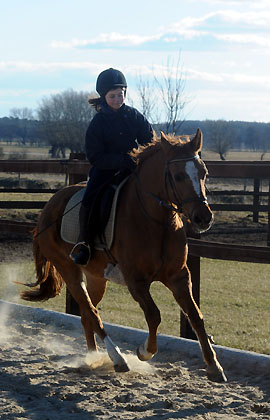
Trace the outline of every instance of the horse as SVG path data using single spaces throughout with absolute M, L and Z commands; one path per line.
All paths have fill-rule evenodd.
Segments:
M 150 293 L 150 286 L 153 281 L 160 281 L 171 291 L 176 301 L 188 319 L 198 338 L 206 366 L 207 377 L 212 381 L 223 382 L 227 380 L 206 332 L 202 314 L 193 297 L 191 276 L 187 264 L 188 249 L 185 219 L 195 232 L 203 232 L 210 228 L 213 220 L 213 214 L 207 201 L 205 186 L 207 169 L 200 156 L 202 145 L 202 133 L 199 128 L 194 136 L 167 136 L 163 133 L 149 144 L 131 152 L 137 166 L 120 192 L 115 222 L 115 237 L 109 252 L 97 250 L 86 266 L 76 265 L 69 256 L 72 246 L 61 238 L 60 233 L 62 216 L 69 199 L 83 186 L 78 184 L 65 187 L 54 194 L 44 207 L 34 232 L 33 241 L 33 252 L 36 270 L 36 282 L 28 286 L 36 288 L 24 290 L 21 294 L 22 299 L 33 301 L 43 301 L 58 295 L 64 283 L 71 295 L 78 304 L 89 353 L 97 351 L 96 335 L 102 340 L 116 372 L 124 372 L 130 370 L 125 357 L 106 332 L 97 307 L 105 292 L 107 281 L 104 277 L 104 270 L 112 258 L 119 266 L 126 285 L 131 295 L 139 304 L 144 313 L 148 328 L 147 340 L 137 348 L 138 359 L 145 361 L 150 360 L 157 352 L 157 332 L 161 319 L 161 315 Z

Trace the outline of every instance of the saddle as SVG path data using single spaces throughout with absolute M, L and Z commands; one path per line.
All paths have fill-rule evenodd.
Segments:
M 123 179 L 116 177 L 113 184 L 108 184 L 102 187 L 97 194 L 90 210 L 89 219 L 89 224 L 95 226 L 95 234 L 94 245 L 95 249 L 100 250 L 110 249 L 112 245 L 114 236 L 115 218 L 117 208 L 117 204 L 120 191 L 130 176 Z M 67 204 L 62 218 L 60 235 L 62 239 L 66 242 L 73 244 L 77 242 L 80 228 L 79 223 L 79 215 L 81 203 L 86 188 L 84 187 L 72 196 Z

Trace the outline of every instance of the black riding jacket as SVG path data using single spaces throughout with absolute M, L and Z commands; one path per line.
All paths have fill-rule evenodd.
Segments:
M 126 154 L 133 149 L 138 147 L 138 143 L 142 145 L 151 141 L 153 137 L 152 127 L 141 113 L 134 108 L 123 104 L 117 112 L 113 111 L 107 104 L 103 104 L 100 111 L 94 117 L 90 123 L 86 133 L 85 145 L 87 158 L 91 164 L 99 170 L 120 170 L 126 167 L 127 160 L 131 158 Z

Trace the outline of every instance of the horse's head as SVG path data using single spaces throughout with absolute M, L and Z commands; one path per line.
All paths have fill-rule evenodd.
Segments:
M 169 141 L 163 133 L 161 133 L 161 144 L 166 157 L 165 176 L 165 187 L 167 191 L 167 196 L 170 202 L 174 203 L 177 207 L 179 212 L 182 212 L 191 222 L 195 231 L 202 232 L 208 230 L 212 224 L 213 218 L 213 214 L 208 204 L 205 189 L 205 183 L 207 172 L 206 166 L 199 156 L 199 153 L 202 147 L 202 134 L 199 128 L 196 134 L 192 140 L 188 139 L 184 141 L 173 142 Z

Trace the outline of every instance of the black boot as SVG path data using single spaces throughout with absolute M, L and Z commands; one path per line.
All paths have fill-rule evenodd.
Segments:
M 75 264 L 84 265 L 84 266 L 87 265 L 91 257 L 91 250 L 89 246 L 86 242 L 80 242 L 76 244 L 71 253 L 71 257 L 72 257 Z M 77 254 L 75 256 L 74 253 L 75 249 L 78 247 L 79 245 L 79 250 Z
M 88 265 L 87 264 L 91 257 L 91 251 L 90 247 L 85 239 L 87 237 L 86 232 L 87 232 L 89 213 L 89 209 L 81 205 L 79 217 L 80 228 L 80 232 L 79 236 L 78 241 L 71 251 L 70 256 L 73 260 L 75 264 L 86 265 Z

